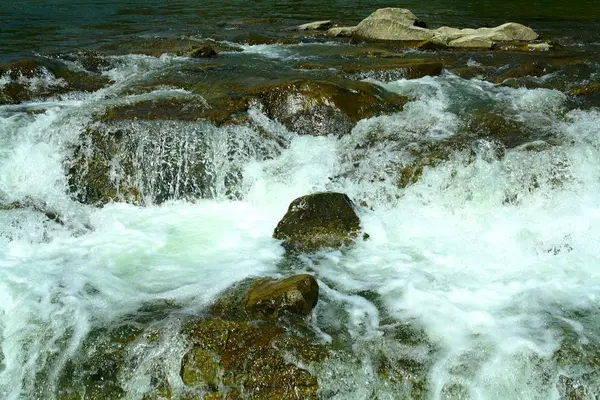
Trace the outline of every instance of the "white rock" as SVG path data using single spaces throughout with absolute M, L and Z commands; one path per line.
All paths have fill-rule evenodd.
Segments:
M 317 21 L 300 25 L 296 28 L 299 30 L 326 30 L 330 28 L 333 24 L 334 23 L 330 20 L 325 20 L 321 21 Z
M 415 25 L 418 21 L 417 17 L 407 9 L 395 8 L 384 8 L 377 10 L 358 24 L 354 33 L 356 37 L 367 40 L 413 41 L 418 41 L 430 39 L 433 35 L 432 31 Z
M 494 42 L 490 40 L 477 35 L 467 35 L 451 41 L 448 44 L 449 47 L 468 49 L 484 49 L 489 50 L 493 48 Z
M 334 27 L 336 28 L 331 28 L 327 31 L 329 36 L 338 37 L 349 37 L 353 35 L 356 29 L 356 27 Z

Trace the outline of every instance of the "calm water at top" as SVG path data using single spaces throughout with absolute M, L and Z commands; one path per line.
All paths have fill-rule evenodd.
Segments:
M 389 6 L 408 8 L 432 26 L 451 25 L 468 27 L 499 24 L 510 20 L 530 25 L 544 36 L 569 42 L 576 41 L 585 44 L 600 41 L 600 6 L 596 0 L 576 0 L 568 2 L 545 0 L 522 1 L 514 0 L 498 2 L 490 0 L 466 1 L 434 0 L 429 2 L 376 0 L 253 0 L 201 0 L 102 0 L 92 1 L 70 0 L 26 0 L 15 2 L 4 0 L 0 6 L 0 62 L 28 56 L 34 53 L 46 54 L 90 48 L 115 41 L 123 41 L 133 36 L 172 36 L 191 34 L 221 38 L 244 25 L 247 21 L 269 18 L 275 19 L 272 24 L 259 24 L 252 29 L 280 31 L 282 27 L 317 19 L 332 19 L 339 24 L 354 24 L 378 8 Z

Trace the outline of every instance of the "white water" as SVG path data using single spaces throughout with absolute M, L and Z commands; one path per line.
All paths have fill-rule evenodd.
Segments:
M 600 168 L 600 111 L 565 111 L 565 96 L 555 91 L 500 88 L 486 83 L 447 76 L 387 84 L 388 89 L 419 96 L 399 114 L 361 121 L 347 138 L 297 136 L 253 109 L 250 114 L 257 124 L 290 144 L 268 160 L 243 160 L 243 201 L 222 199 L 175 202 L 145 208 L 113 203 L 99 210 L 70 201 L 63 164 L 79 134 L 99 108 L 132 79 L 160 65 L 135 56 L 110 75 L 118 81 L 113 87 L 78 100 L 66 99 L 40 105 L 46 112 L 30 114 L 0 107 L 0 193 L 9 202 L 30 198 L 39 199 L 60 213 L 66 224 L 61 226 L 32 210 L 0 211 L 0 335 L 1 339 L 0 396 L 7 399 L 46 398 L 56 383 L 49 377 L 42 392 L 36 385 L 36 374 L 43 370 L 54 378 L 67 359 L 80 351 L 84 337 L 95 327 L 110 323 L 152 301 L 167 300 L 197 313 L 226 287 L 247 277 L 285 273 L 278 266 L 285 252 L 270 235 L 291 201 L 300 195 L 325 190 L 341 191 L 369 205 L 359 209 L 363 228 L 371 237 L 347 252 L 329 252 L 305 258 L 297 268 L 315 273 L 321 282 L 321 299 L 312 321 L 326 341 L 335 331 L 345 332 L 364 362 L 361 366 L 337 360 L 318 370 L 323 397 L 344 399 L 397 398 L 406 393 L 378 377 L 372 354 L 380 352 L 389 360 L 414 359 L 426 364 L 429 398 L 517 399 L 559 398 L 560 375 L 575 378 L 590 393 L 598 393 L 598 375 L 593 375 L 593 354 L 584 353 L 600 344 Z M 529 124 L 545 125 L 565 144 L 542 151 L 508 150 L 501 161 L 482 156 L 467 164 L 464 152 L 434 168 L 426 168 L 419 182 L 402 190 L 396 187 L 394 167 L 408 159 L 403 145 L 421 139 L 438 140 L 456 135 L 461 130 L 460 107 L 483 102 Z M 143 353 L 132 375 L 121 378 L 130 398 L 138 400 L 149 386 L 148 374 L 160 364 L 176 387 L 183 346 L 176 334 L 153 353 Z M 390 329 L 388 316 L 426 333 L 428 345 L 404 345 L 383 334 Z M 567 338 L 583 354 L 559 365 L 551 359 Z M 381 138 L 373 147 L 355 149 L 376 126 Z M 213 128 L 200 124 L 196 127 L 235 136 L 241 128 Z

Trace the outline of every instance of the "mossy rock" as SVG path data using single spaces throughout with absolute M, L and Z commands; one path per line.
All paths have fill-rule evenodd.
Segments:
M 572 89 L 569 92 L 570 95 L 575 96 L 591 96 L 595 95 L 600 94 L 600 82 L 592 82 L 588 84 L 587 85 Z
M 512 80 L 521 78 L 526 77 L 539 77 L 548 74 L 554 70 L 552 66 L 548 65 L 538 62 L 529 62 L 524 64 L 520 64 L 512 67 L 501 75 L 496 78 L 495 81 L 497 83 L 503 83 L 508 80 Z
M 183 55 L 187 57 L 196 58 L 203 58 L 214 57 L 218 55 L 217 51 L 211 46 L 209 45 L 204 45 L 196 47 L 193 48 L 189 51 L 184 53 Z
M 275 317 L 282 313 L 291 313 L 301 315 L 309 315 L 312 309 L 317 305 L 319 289 L 317 281 L 312 275 L 303 274 L 281 279 L 263 279 L 255 281 L 249 290 L 245 302 L 245 306 L 252 311 L 264 316 L 271 316 Z
M 93 92 L 110 85 L 109 79 L 99 74 L 71 70 L 62 61 L 46 59 L 41 60 L 33 59 L 26 59 L 0 66 L 0 75 L 10 81 L 0 88 L 0 104 L 13 104 L 60 95 L 68 92 L 75 91 Z M 31 80 L 39 78 L 39 83 L 29 84 L 26 80 Z
M 259 105 L 270 118 L 280 122 L 290 129 L 299 134 L 316 135 L 343 135 L 349 133 L 355 123 L 362 119 L 384 114 L 394 113 L 402 110 L 407 98 L 387 91 L 382 88 L 372 84 L 364 82 L 345 81 L 340 83 L 317 81 L 292 81 L 256 89 L 247 94 L 252 103 Z
M 304 339 L 290 337 L 285 329 L 272 323 L 256 322 L 236 322 L 217 319 L 206 319 L 192 324 L 186 328 L 186 334 L 192 344 L 192 349 L 182 358 L 181 377 L 186 386 L 199 386 L 216 395 L 231 391 L 238 392 L 243 397 L 275 399 L 317 398 L 318 385 L 317 379 L 306 370 L 291 362 L 283 354 L 293 351 L 300 362 L 307 365 L 314 361 L 318 361 L 327 356 L 327 350 Z
M 312 252 L 323 249 L 338 249 L 346 245 L 350 245 L 357 236 L 360 230 L 360 221 L 349 198 L 344 193 L 323 192 L 300 197 L 294 200 L 290 205 L 287 212 L 274 230 L 273 238 L 282 240 L 285 248 L 292 253 L 301 252 Z
M 108 107 L 97 119 L 103 121 L 113 121 L 137 119 L 154 120 L 171 120 L 194 121 L 202 120 L 206 118 L 209 107 L 201 97 L 197 96 L 173 97 L 164 97 L 129 103 Z
M 371 60 L 351 60 L 344 64 L 310 64 L 306 63 L 299 65 L 299 69 L 312 70 L 336 69 L 343 76 L 347 78 L 359 80 L 370 78 L 388 82 L 401 79 L 416 79 L 428 76 L 437 76 L 441 74 L 443 67 L 442 62 L 421 59 L 411 60 L 413 59 L 405 60 L 390 57 L 388 58 L 377 58 L 375 61 Z
M 74 197 L 82 203 L 101 206 L 109 202 L 125 202 L 141 205 L 148 203 L 158 204 L 170 199 L 188 197 L 193 198 L 210 197 L 212 181 L 207 171 L 205 156 L 206 146 L 201 138 L 176 129 L 172 126 L 163 127 L 139 122 L 134 124 L 97 123 L 81 132 L 80 143 L 73 150 L 73 155 L 70 162 L 67 166 L 70 190 Z M 185 149 L 188 156 L 181 161 L 179 153 Z M 185 172 L 185 181 L 181 178 Z

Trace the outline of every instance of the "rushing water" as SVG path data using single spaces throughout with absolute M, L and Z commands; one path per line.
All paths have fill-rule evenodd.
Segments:
M 104 107 L 172 96 L 189 99 L 211 93 L 172 87 L 141 91 L 146 78 L 190 68 L 189 59 L 175 56 L 109 55 L 101 74 L 112 82 L 107 87 L 87 93 L 71 92 L 22 104 L 0 106 L 0 201 L 35 205 L 0 211 L 0 397 L 7 399 L 52 399 L 68 361 L 86 354 L 89 336 L 150 304 L 164 302 L 179 312 L 198 313 L 227 287 L 248 277 L 307 271 L 317 276 L 322 295 L 310 323 L 326 342 L 337 334 L 347 338 L 362 364 L 334 359 L 316 370 L 323 399 L 402 398 L 408 394 L 385 383 L 376 373 L 376 352 L 389 361 L 408 357 L 423 365 L 427 383 L 422 397 L 434 399 L 596 399 L 600 394 L 600 109 L 566 94 L 571 86 L 599 79 L 598 28 L 594 2 L 573 1 L 568 11 L 556 2 L 532 2 L 517 12 L 510 3 L 464 2 L 455 7 L 440 1 L 429 4 L 402 4 L 435 22 L 468 25 L 522 18 L 541 31 L 564 40 L 565 56 L 583 59 L 574 73 L 567 65 L 517 88 L 477 79 L 464 79 L 447 70 L 440 76 L 413 80 L 369 81 L 412 99 L 400 113 L 360 120 L 347 136 L 301 136 L 251 107 L 248 125 L 217 127 L 205 121 L 125 121 L 126 128 L 150 138 L 140 157 L 140 170 L 158 160 L 187 166 L 198 137 L 209 150 L 212 178 L 209 192 L 156 204 L 155 175 L 141 175 L 145 207 L 113 202 L 99 209 L 73 200 L 69 190 L 68 167 L 82 134 Z M 20 59 L 34 51 L 46 55 L 95 48 L 134 37 L 189 34 L 233 41 L 245 20 L 273 17 L 281 21 L 261 28 L 268 35 L 296 22 L 339 15 L 342 21 L 357 22 L 382 2 L 255 2 L 111 1 L 93 3 L 28 0 L 1 6 L 0 15 L 9 25 L 0 34 L 4 60 Z M 361 204 L 358 210 L 363 228 L 371 237 L 349 249 L 304 256 L 292 267 L 286 266 L 284 250 L 271 234 L 293 198 L 319 191 L 342 191 Z M 417 182 L 402 188 L 397 185 L 398 168 L 416 157 L 409 149 L 449 142 L 468 132 L 472 110 L 490 110 L 519 122 L 532 137 L 503 150 L 494 141 L 478 139 L 434 165 L 426 166 Z M 324 58 L 343 59 L 350 45 L 324 41 L 318 43 L 245 45 L 242 52 L 221 55 L 226 72 L 213 78 L 227 82 L 229 72 L 262 80 L 278 71 L 281 76 L 298 74 L 296 63 Z M 118 378 L 127 398 L 140 399 L 152 389 L 152 376 L 159 370 L 177 392 L 180 360 L 187 349 L 167 311 L 159 344 L 143 343 L 127 348 L 129 371 Z M 454 66 L 488 65 L 495 68 L 539 56 L 417 53 L 418 58 L 443 58 Z M 63 86 L 62 80 L 43 70 L 33 77 L 19 77 L 33 90 Z M 384 334 L 401 321 L 427 339 L 406 344 Z M 60 225 L 38 210 L 50 210 L 60 216 Z M 229 177 L 236 171 L 235 196 L 231 196 Z M 164 144 L 170 134 L 180 138 L 175 147 Z M 267 132 L 263 143 L 256 143 L 256 132 Z M 68 68 L 83 68 L 61 56 Z M 0 85 L 7 85 L 12 78 L 2 75 Z

